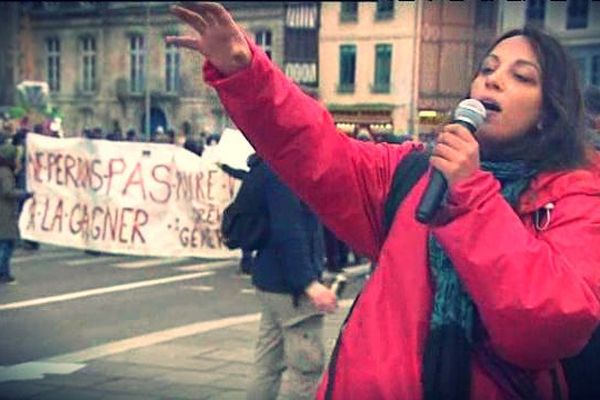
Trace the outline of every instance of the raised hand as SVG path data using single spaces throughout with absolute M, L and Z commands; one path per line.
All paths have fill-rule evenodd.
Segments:
M 166 36 L 166 43 L 173 44 L 199 52 L 203 55 L 224 75 L 230 75 L 249 65 L 252 55 L 240 26 L 236 24 L 229 13 L 222 5 L 212 2 L 185 2 L 170 7 L 171 13 L 187 24 L 195 31 L 193 35 L 179 36 Z

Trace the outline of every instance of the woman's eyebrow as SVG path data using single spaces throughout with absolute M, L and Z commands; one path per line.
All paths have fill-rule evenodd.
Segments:
M 537 63 L 526 60 L 520 59 L 515 62 L 515 65 L 520 66 L 529 66 L 535 69 L 539 73 L 541 73 L 541 69 L 539 65 Z

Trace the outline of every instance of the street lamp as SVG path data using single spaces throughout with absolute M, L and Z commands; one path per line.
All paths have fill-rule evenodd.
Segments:
M 149 77 L 150 69 L 150 2 L 146 2 L 146 24 L 145 59 L 144 71 L 145 101 L 145 137 L 146 141 L 150 141 L 150 92 L 149 85 L 150 81 Z

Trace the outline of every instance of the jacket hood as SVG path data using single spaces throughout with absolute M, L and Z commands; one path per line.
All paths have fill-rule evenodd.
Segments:
M 584 168 L 570 171 L 552 172 L 547 172 L 541 174 L 533 180 L 530 188 L 524 195 L 521 200 L 520 211 L 524 213 L 531 212 L 542 207 L 549 202 L 553 202 L 563 197 L 570 195 L 581 194 L 593 196 L 600 196 L 600 153 L 596 153 L 592 157 L 590 164 Z

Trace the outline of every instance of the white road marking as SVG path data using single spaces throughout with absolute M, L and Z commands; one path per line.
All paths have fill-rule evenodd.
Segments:
M 231 260 L 227 260 L 225 261 L 219 261 L 207 263 L 197 264 L 178 267 L 177 266 L 176 270 L 184 272 L 198 272 L 208 270 L 222 269 L 236 265 L 236 262 Z
M 260 317 L 260 313 L 255 313 L 216 320 L 200 322 L 139 336 L 85 349 L 80 351 L 65 354 L 45 359 L 39 361 L 54 363 L 82 363 L 139 348 L 158 344 L 176 339 L 199 334 L 214 330 L 226 328 L 234 325 L 258 321 Z
M 255 294 L 256 292 L 256 290 L 254 289 L 250 289 L 244 288 L 246 289 L 242 289 L 241 292 L 243 294 Z
M 186 286 L 187 289 L 195 290 L 200 291 L 210 291 L 214 290 L 214 287 L 210 286 L 196 285 L 198 286 Z
M 45 253 L 39 250 L 34 254 L 21 255 L 13 257 L 11 260 L 11 263 L 16 264 L 22 263 L 33 262 L 37 263 L 42 262 L 46 260 L 53 260 L 57 259 L 74 257 L 78 255 L 77 253 L 73 252 L 68 252 L 58 253 L 54 252 L 50 253 Z
M 119 257 L 111 256 L 91 256 L 89 257 L 75 260 L 65 261 L 65 264 L 71 266 L 80 266 L 90 264 L 102 263 L 104 261 L 110 261 L 105 264 L 107 264 L 111 261 L 115 261 L 115 260 L 119 259 Z
M 200 322 L 129 338 L 87 348 L 82 350 L 43 359 L 37 361 L 19 364 L 12 366 L 0 367 L 0 382 L 10 380 L 39 379 L 42 373 L 56 373 L 69 374 L 79 369 L 87 362 L 141 348 L 159 344 L 173 340 L 229 327 L 240 324 L 258 322 L 260 318 L 260 313 L 254 313 L 216 320 Z M 338 302 L 339 308 L 348 308 L 352 303 L 353 299 L 346 299 Z
M 213 275 L 215 272 L 208 271 L 196 273 L 187 274 L 152 280 L 148 280 L 113 286 L 109 287 L 99 288 L 64 294 L 23 301 L 5 304 L 0 305 L 0 311 L 5 310 L 17 309 L 52 303 L 70 300 L 104 294 L 164 284 L 186 280 L 190 280 Z
M 135 261 L 116 263 L 111 263 L 111 265 L 118 268 L 127 269 L 137 269 L 156 266 L 163 265 L 172 264 L 177 262 L 181 262 L 185 258 L 157 258 L 159 259 L 154 258 L 154 259 L 147 260 Z
M 55 374 L 68 375 L 86 366 L 83 364 L 63 363 L 31 362 L 27 362 L 7 367 L 0 367 L 0 382 L 20 380 L 26 380 L 43 379 L 45 374 Z

